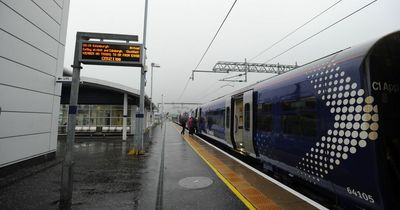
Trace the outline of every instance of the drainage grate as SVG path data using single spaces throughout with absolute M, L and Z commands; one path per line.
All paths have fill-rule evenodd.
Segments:
M 185 178 L 180 180 L 179 183 L 180 186 L 189 189 L 198 189 L 205 188 L 211 185 L 213 182 L 210 178 L 206 177 L 187 177 Z

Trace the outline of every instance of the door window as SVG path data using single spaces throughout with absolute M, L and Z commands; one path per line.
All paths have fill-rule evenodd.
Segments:
M 230 111 L 230 107 L 226 107 L 226 114 L 225 112 L 226 116 L 226 124 L 225 122 L 226 128 L 228 128 L 230 127 L 230 113 L 231 115 Z
M 244 127 L 246 131 L 249 131 L 250 129 L 250 105 L 251 104 L 247 103 L 245 105 L 244 115 L 245 113 Z

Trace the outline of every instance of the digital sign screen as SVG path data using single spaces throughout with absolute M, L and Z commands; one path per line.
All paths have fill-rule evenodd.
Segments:
M 142 44 L 122 43 L 96 42 L 95 41 L 82 41 L 80 45 L 80 62 L 87 64 L 107 65 L 128 66 L 135 66 L 139 67 L 142 66 L 141 60 L 142 48 Z

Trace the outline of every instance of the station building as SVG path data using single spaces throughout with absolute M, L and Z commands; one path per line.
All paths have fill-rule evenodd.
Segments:
M 69 7 L 69 0 L 37 0 L 25 1 L 3 0 L 0 3 L 0 124 L 0 169 L 23 161 L 43 157 L 54 156 L 57 146 L 58 120 L 60 107 L 61 85 L 56 83 L 56 78 L 62 76 L 63 70 L 64 56 Z
M 66 84 L 57 83 L 57 78 L 62 77 L 64 70 L 64 56 L 69 7 L 70 0 L 33 0 L 25 1 L 3 0 L 0 3 L 0 140 L 0 172 L 20 165 L 29 164 L 33 161 L 54 158 L 57 148 L 57 140 L 59 133 L 62 134 L 66 127 L 70 86 Z M 123 131 L 123 118 L 127 119 L 126 131 L 132 134 L 134 124 L 132 120 L 139 102 L 139 91 L 125 86 L 105 81 L 82 77 L 81 82 L 79 100 L 80 105 L 76 129 L 77 133 L 116 133 L 121 135 Z M 126 102 L 127 115 L 124 116 L 124 97 Z M 149 102 L 147 98 L 145 106 L 149 107 Z
M 125 117 L 127 122 L 126 124 L 125 131 L 128 134 L 133 134 L 135 130 L 135 115 L 138 108 L 139 102 L 140 91 L 123 85 L 107 81 L 85 77 L 80 77 L 80 83 L 78 102 L 78 110 L 75 130 L 77 135 L 122 135 L 124 130 L 123 121 Z M 68 119 L 68 113 L 70 90 L 70 84 L 67 83 L 62 85 L 60 113 L 58 123 L 60 135 L 66 134 Z M 145 95 L 145 112 L 144 114 L 145 128 L 150 127 L 150 102 L 149 98 Z M 71 76 L 71 72 L 65 69 L 64 72 L 64 76 Z M 124 110 L 125 109 L 127 114 L 124 116 Z

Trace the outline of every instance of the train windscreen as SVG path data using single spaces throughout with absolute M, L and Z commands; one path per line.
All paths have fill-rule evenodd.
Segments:
M 372 94 L 378 107 L 379 113 L 379 131 L 378 129 L 379 138 L 383 143 L 382 147 L 384 151 L 382 155 L 384 160 L 383 167 L 385 172 L 384 175 L 384 180 L 387 181 L 386 186 L 389 190 L 391 195 L 400 195 L 400 137 L 398 129 L 399 129 L 400 117 L 400 77 L 400 32 L 388 36 L 378 42 L 373 49 L 369 57 L 370 86 Z M 394 205 L 396 209 L 400 209 L 400 202 L 398 199 L 392 198 L 392 203 L 389 205 Z

